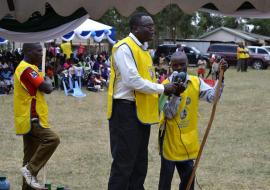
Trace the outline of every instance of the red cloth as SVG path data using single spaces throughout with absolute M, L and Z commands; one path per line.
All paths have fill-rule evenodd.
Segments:
M 79 45 L 78 51 L 77 54 L 79 55 L 83 55 L 85 52 L 85 47 L 83 45 Z
M 205 69 L 203 68 L 198 68 L 198 69 L 197 73 L 200 74 L 205 74 Z
M 209 79 L 203 79 L 205 83 L 206 83 L 212 87 L 215 85 L 215 80 Z

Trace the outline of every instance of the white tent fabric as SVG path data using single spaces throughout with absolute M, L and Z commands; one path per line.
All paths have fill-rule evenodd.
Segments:
M 80 26 L 74 30 L 63 36 L 62 37 L 63 40 L 68 41 L 72 40 L 75 36 L 75 35 L 81 39 L 86 39 L 93 38 L 96 42 L 100 42 L 104 39 L 106 39 L 112 44 L 114 44 L 116 42 L 114 34 L 114 28 L 110 26 L 95 21 L 90 19 L 88 19 L 83 23 Z
M 0 13 L 0 18 L 2 18 L 8 14 L 13 15 L 15 19 L 22 22 L 27 20 L 31 15 L 34 11 L 40 11 L 43 15 L 45 11 L 45 3 L 48 2 L 55 10 L 59 14 L 63 16 L 69 15 L 82 6 L 89 13 L 90 17 L 95 19 L 99 18 L 109 9 L 114 7 L 118 10 L 120 14 L 127 16 L 136 10 L 136 8 L 141 6 L 147 9 L 151 14 L 155 14 L 162 10 L 162 9 L 170 4 L 177 4 L 184 12 L 188 13 L 192 13 L 200 9 L 204 11 L 212 12 L 229 15 L 247 17 L 257 17 L 261 18 L 264 17 L 269 18 L 270 14 L 270 0 L 198 0 L 131 0 L 127 1 L 119 0 L 68 0 L 70 1 L 62 0 L 15 0 L 1 0 Z M 248 4 L 250 6 L 241 6 L 244 4 Z
M 49 30 L 38 32 L 34 32 L 26 33 L 9 31 L 4 29 L 0 28 L 0 36 L 5 39 L 9 39 L 7 40 L 12 41 L 27 43 L 36 42 L 45 42 L 49 40 L 59 38 L 57 37 L 62 36 L 75 29 L 83 23 L 89 16 L 90 15 L 85 15 L 85 16 L 67 23 L 55 28 Z

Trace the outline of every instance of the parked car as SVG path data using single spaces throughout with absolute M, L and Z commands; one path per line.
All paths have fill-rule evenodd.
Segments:
M 155 65 L 159 63 L 159 57 L 162 55 L 160 54 L 164 54 L 167 60 L 169 61 L 172 54 L 176 51 L 177 45 L 175 44 L 163 44 L 158 46 L 154 55 L 153 61 Z M 197 63 L 200 56 L 202 56 L 208 63 L 208 57 L 207 55 L 203 55 L 197 48 L 184 45 L 183 43 L 182 46 L 182 47 L 187 56 L 187 57 L 189 61 L 189 66 L 197 66 Z
M 267 48 L 258 46 L 248 46 L 249 51 L 250 55 L 251 55 L 258 58 L 258 60 L 257 58 L 255 62 L 254 60 L 253 66 L 254 68 L 259 69 L 264 66 L 263 65 L 262 62 L 258 57 L 262 57 L 263 56 L 265 60 L 269 62 L 270 60 L 270 52 Z
M 207 53 L 211 54 L 215 54 L 219 55 L 225 59 L 228 62 L 229 66 L 235 66 L 237 63 L 237 47 L 239 47 L 235 44 L 224 44 L 219 43 L 215 44 L 211 44 L 208 49 Z M 256 53 L 259 51 L 253 52 L 250 50 L 249 49 L 250 55 L 250 57 L 248 61 L 248 65 L 251 66 L 255 69 L 265 69 L 269 66 L 270 62 L 270 57 L 266 55 Z

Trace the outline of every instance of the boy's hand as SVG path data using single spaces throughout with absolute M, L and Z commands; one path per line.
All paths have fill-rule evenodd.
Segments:
M 175 84 L 171 83 L 166 83 L 168 84 L 164 84 L 164 94 L 167 95 L 167 96 L 175 93 L 177 89 L 177 86 Z
M 182 82 L 175 84 L 177 88 L 176 89 L 175 93 L 173 94 L 176 96 L 180 96 L 180 94 L 184 92 L 186 88 L 183 82 Z
M 225 72 L 227 70 L 228 66 L 227 60 L 226 62 L 224 59 L 221 59 L 220 63 L 219 72 L 222 70 Z

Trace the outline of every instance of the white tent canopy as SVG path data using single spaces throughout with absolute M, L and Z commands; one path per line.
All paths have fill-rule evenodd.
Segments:
M 44 42 L 48 41 L 52 39 L 55 39 L 66 34 L 71 31 L 75 29 L 83 23 L 88 17 L 88 15 L 87 15 L 72 21 L 68 23 L 62 25 L 55 28 L 50 29 L 45 31 L 35 32 L 17 32 L 11 31 L 1 28 L 0 29 L 0 37 L 6 39 L 8 39 L 10 41 L 23 42 L 25 43 L 30 42 L 28 43 L 35 42 Z
M 198 0 L 131 0 L 127 1 L 117 0 L 98 0 L 100 1 L 92 0 L 68 0 L 70 1 L 62 0 L 15 0 L 1 0 L 0 13 L 0 18 L 2 18 L 8 14 L 13 16 L 17 20 L 22 22 L 27 20 L 33 12 L 38 11 L 44 14 L 45 10 L 45 4 L 48 3 L 52 6 L 57 13 L 63 16 L 69 15 L 79 8 L 83 7 L 89 14 L 91 18 L 95 19 L 99 18 L 109 9 L 114 7 L 118 10 L 120 14 L 127 16 L 136 10 L 136 8 L 141 6 L 145 8 L 149 13 L 154 14 L 158 13 L 160 11 L 165 7 L 171 4 L 177 4 L 184 12 L 189 13 L 193 13 L 194 11 L 201 10 L 209 12 L 213 12 L 222 14 L 235 16 L 250 17 L 269 18 L 270 14 L 270 0 Z
M 86 39 L 93 38 L 96 42 L 100 42 L 104 39 L 106 39 L 112 44 L 114 44 L 116 42 L 114 32 L 115 34 L 115 29 L 111 26 L 106 25 L 102 23 L 100 23 L 90 19 L 88 19 L 83 23 L 80 26 L 74 30 L 63 36 L 62 37 L 63 40 L 68 41 L 72 40 L 75 36 L 75 35 L 81 39 Z

